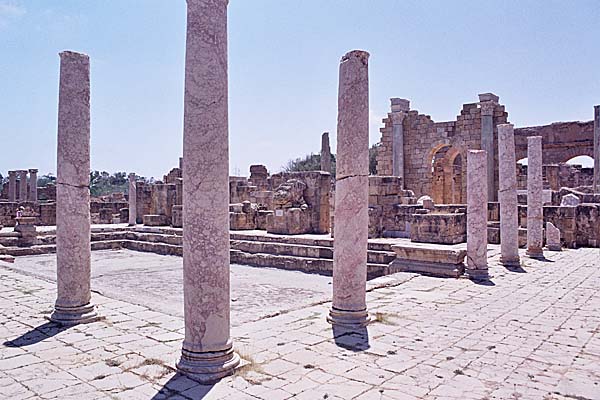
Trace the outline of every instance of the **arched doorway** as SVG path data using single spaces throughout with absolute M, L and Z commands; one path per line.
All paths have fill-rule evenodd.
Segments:
M 464 202 L 463 162 L 463 158 L 459 150 L 450 145 L 442 145 L 433 150 L 431 157 L 431 196 L 434 202 L 438 204 L 459 204 Z

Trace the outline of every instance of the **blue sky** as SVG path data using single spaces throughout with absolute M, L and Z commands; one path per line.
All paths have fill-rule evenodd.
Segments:
M 380 122 L 388 110 L 390 97 L 410 98 L 412 107 L 438 121 L 454 119 L 463 103 L 476 101 L 478 93 L 490 91 L 499 95 L 516 127 L 572 120 L 591 120 L 594 104 L 600 104 L 600 5 L 597 0 L 555 1 L 529 1 L 272 0 L 231 0 L 229 5 L 230 139 L 230 172 L 246 174 L 251 163 L 262 163 L 275 173 L 290 159 L 319 151 L 321 132 L 331 131 L 335 150 L 338 60 L 346 51 L 359 48 L 370 52 L 370 142 L 378 142 Z M 181 153 L 185 35 L 185 0 L 0 0 L 0 135 L 2 142 L 0 173 L 5 175 L 7 170 L 38 167 L 41 173 L 55 172 L 57 100 L 59 52 L 68 49 L 89 53 L 92 65 L 92 169 L 133 172 L 159 178 L 176 164 Z

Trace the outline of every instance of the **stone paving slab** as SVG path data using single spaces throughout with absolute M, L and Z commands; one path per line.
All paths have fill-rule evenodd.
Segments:
M 235 374 L 211 386 L 201 385 L 176 373 L 172 367 L 179 354 L 183 332 L 183 319 L 145 306 L 94 293 L 93 298 L 105 320 L 66 329 L 45 321 L 55 297 L 55 283 L 15 271 L 10 264 L 0 264 L 0 399 L 15 399 L 331 399 L 600 399 L 600 250 L 580 249 L 548 254 L 546 262 L 525 259 L 523 268 L 518 271 L 509 271 L 498 265 L 497 256 L 490 260 L 493 285 L 481 285 L 462 279 L 443 279 L 399 274 L 385 278 L 388 285 L 368 291 L 368 303 L 375 321 L 361 332 L 334 330 L 324 319 L 330 303 L 324 302 L 237 325 L 231 329 L 235 347 L 247 363 Z

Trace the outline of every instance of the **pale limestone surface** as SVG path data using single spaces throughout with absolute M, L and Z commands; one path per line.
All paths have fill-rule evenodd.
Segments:
M 542 170 L 542 136 L 533 136 L 528 138 L 528 146 L 527 189 L 527 255 L 536 258 L 543 257 L 543 252 L 542 248 L 543 242 L 543 199 Z
M 560 206 L 576 206 L 580 204 L 580 200 L 579 197 L 573 194 L 570 193 L 562 197 Z
M 493 118 L 494 110 L 499 100 L 498 96 L 496 96 L 490 93 L 479 94 L 481 110 L 481 149 L 487 152 L 487 160 L 486 164 L 487 176 L 488 200 L 492 201 L 496 201 L 497 194 L 495 191 L 495 160 L 494 137 L 494 127 Z
M 90 63 L 87 55 L 69 51 L 60 53 L 60 80 L 58 114 L 56 206 L 57 288 L 57 297 L 54 311 L 51 318 L 62 323 L 71 323 L 84 322 L 95 317 L 94 307 L 90 302 L 90 255 L 90 197 L 89 182 L 90 160 Z
M 600 375 L 600 317 L 597 311 L 600 304 L 600 269 L 596 267 L 597 249 L 577 249 L 547 254 L 550 262 L 527 260 L 523 266 L 524 273 L 511 272 L 498 264 L 498 255 L 489 260 L 495 286 L 478 285 L 463 279 L 443 279 L 411 275 L 409 279 L 394 280 L 407 275 L 403 273 L 384 278 L 387 285 L 367 292 L 370 309 L 379 316 L 363 334 L 336 333 L 321 317 L 331 303 L 308 304 L 299 296 L 297 308 L 241 325 L 232 331 L 237 347 L 252 364 L 214 385 L 202 385 L 175 372 L 171 364 L 177 356 L 184 331 L 183 320 L 148 308 L 95 293 L 94 298 L 107 320 L 61 330 L 43 319 L 54 293 L 54 284 L 9 269 L 10 264 L 0 264 L 0 395 L 12 399 L 200 399 L 388 399 L 523 399 L 573 400 L 597 398 Z
M 487 249 L 487 205 L 488 201 L 487 196 L 488 192 L 487 187 L 488 182 L 486 164 L 487 166 L 487 153 L 483 150 L 469 150 L 467 154 L 467 267 L 465 273 L 470 277 L 474 279 L 484 279 L 488 277 Z
M 29 183 L 29 192 L 28 196 L 29 196 L 28 200 L 31 202 L 37 202 L 38 198 L 37 189 L 37 176 L 38 170 L 36 169 L 29 169 L 30 178 Z
M 329 132 L 323 132 L 321 139 L 321 157 L 320 155 L 321 170 L 331 173 L 331 154 L 329 136 Z
M 546 237 L 546 246 L 548 250 L 555 251 L 561 251 L 561 239 L 560 230 L 550 222 L 546 222 L 546 231 L 545 229 Z
M 183 257 L 185 336 L 181 358 L 177 366 L 182 373 L 197 375 L 198 379 L 209 381 L 230 373 L 239 362 L 239 357 L 233 353 L 230 336 L 229 171 L 228 136 L 228 100 L 227 47 L 227 0 L 187 0 L 187 25 L 185 77 L 183 157 L 183 189 Z
M 328 320 L 336 325 L 364 325 L 367 321 L 366 301 L 365 296 L 367 269 L 368 211 L 368 181 L 369 111 L 368 52 L 356 50 L 348 53 L 342 57 L 339 70 L 338 115 L 337 140 L 336 180 L 333 273 L 333 301 Z
M 128 202 L 129 213 L 128 214 L 128 223 L 130 227 L 136 225 L 137 209 L 137 190 L 136 177 L 135 173 L 130 173 L 128 177 L 129 181 Z
M 498 198 L 500 205 L 500 227 L 501 261 L 504 265 L 511 266 L 516 266 L 520 265 L 520 261 L 518 253 L 518 205 L 517 200 L 516 157 L 515 152 L 514 129 L 513 124 L 502 124 L 498 126 L 498 146 L 499 168 L 499 189 Z
M 27 190 L 28 184 L 27 177 L 28 173 L 27 170 L 20 170 L 19 172 L 18 170 L 20 183 L 19 186 L 19 201 L 27 201 Z
M 17 197 L 16 190 L 16 177 L 17 171 L 8 171 L 9 177 L 8 199 L 11 203 L 12 202 L 16 201 Z
M 399 176 L 404 183 L 404 135 L 403 122 L 410 108 L 410 104 L 408 100 L 399 98 L 391 98 L 391 111 L 390 116 L 392 120 L 392 167 L 394 176 Z

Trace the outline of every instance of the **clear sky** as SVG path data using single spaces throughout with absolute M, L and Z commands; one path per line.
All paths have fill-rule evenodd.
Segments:
M 477 101 L 477 94 L 489 91 L 498 94 L 508 110 L 511 123 L 522 126 L 572 120 L 592 120 L 594 104 L 600 104 L 600 3 L 596 0 L 555 1 L 337 0 L 231 0 L 229 7 L 230 172 L 246 174 L 251 163 L 265 163 L 271 172 L 277 172 L 289 159 L 319 151 L 321 132 L 330 131 L 335 152 L 338 65 L 341 55 L 354 48 L 370 51 L 370 142 L 378 142 L 381 118 L 388 112 L 390 97 L 410 98 L 412 107 L 438 121 L 455 119 L 463 103 Z M 182 145 L 182 127 L 185 36 L 185 0 L 0 0 L 0 172 L 6 176 L 6 170 L 39 167 L 40 173 L 55 172 L 59 52 L 66 49 L 89 53 L 92 65 L 92 169 L 135 172 L 141 175 L 160 177 L 177 164 Z

